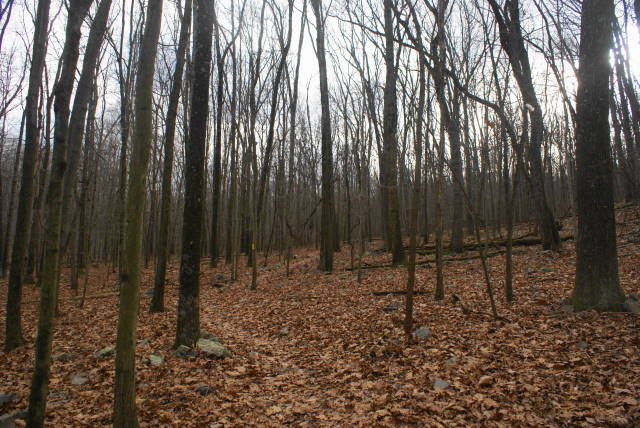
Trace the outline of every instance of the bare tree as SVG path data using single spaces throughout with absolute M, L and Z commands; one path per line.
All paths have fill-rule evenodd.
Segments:
M 613 194 L 613 181 L 608 114 L 609 106 L 609 77 L 610 73 L 609 54 L 612 36 L 611 24 L 614 10 L 613 0 L 584 0 L 582 4 L 580 47 L 580 59 L 576 113 L 576 126 L 577 206 L 578 226 L 575 286 L 572 297 L 574 308 L 579 311 L 595 308 L 601 310 L 621 310 L 625 297 L 620 285 L 617 262 L 616 233 Z
M 16 229 L 12 253 L 7 298 L 5 329 L 5 350 L 10 351 L 21 345 L 23 341 L 21 322 L 21 307 L 22 285 L 31 223 L 34 194 L 34 178 L 39 140 L 38 113 L 38 98 L 45 61 L 47 32 L 49 17 L 50 0 L 42 0 L 38 2 L 33 43 L 33 50 L 30 69 L 25 111 L 25 135 L 22 174 L 18 208 Z
M 193 88 L 190 115 L 190 133 L 185 148 L 185 200 L 182 230 L 182 253 L 180 269 L 180 288 L 178 306 L 178 313 L 175 345 L 193 346 L 198 339 L 200 331 L 199 321 L 199 279 L 201 252 L 201 236 L 203 211 L 204 169 L 207 123 L 209 108 L 209 81 L 211 73 L 213 22 L 213 0 L 196 0 L 195 5 L 194 42 L 194 61 Z
M 135 118 L 131 164 L 128 183 L 125 242 L 120 291 L 117 339 L 116 343 L 115 380 L 113 423 L 114 427 L 138 427 L 136 411 L 135 390 L 135 356 L 136 334 L 139 298 L 141 246 L 146 179 L 152 140 L 152 91 L 158 40 L 160 32 L 162 12 L 162 0 L 149 0 L 146 9 L 146 20 L 139 53 L 134 112 Z

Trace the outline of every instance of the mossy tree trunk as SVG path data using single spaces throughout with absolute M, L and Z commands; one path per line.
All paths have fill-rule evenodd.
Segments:
M 156 56 L 162 16 L 162 0 L 149 0 L 146 12 L 146 22 L 139 53 L 134 112 L 135 116 L 132 146 L 131 168 L 129 173 L 127 199 L 125 241 L 122 263 L 116 355 L 113 425 L 117 428 L 138 427 L 135 394 L 135 353 L 137 320 L 139 300 L 140 269 L 143 217 L 146 186 L 146 179 L 152 140 L 152 114 L 153 82 Z
M 67 22 L 65 42 L 61 58 L 62 64 L 60 77 L 54 90 L 54 109 L 55 115 L 53 157 L 50 183 L 46 200 L 48 215 L 46 225 L 45 245 L 42 272 L 40 278 L 41 289 L 34 369 L 31 384 L 27 422 L 27 427 L 42 427 L 44 422 L 50 370 L 51 351 L 56 305 L 59 255 L 62 218 L 63 183 L 67 162 L 67 143 L 70 108 L 70 101 L 78 58 L 82 23 L 93 0 L 71 0 L 69 7 L 69 13 Z

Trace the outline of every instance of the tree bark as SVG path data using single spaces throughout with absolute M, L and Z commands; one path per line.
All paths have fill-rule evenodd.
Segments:
M 386 77 L 384 91 L 383 120 L 383 152 L 384 180 L 382 184 L 387 189 L 388 199 L 386 206 L 388 214 L 386 227 L 389 238 L 393 264 L 398 265 L 404 262 L 404 248 L 402 242 L 398 195 L 397 144 L 397 130 L 398 114 L 396 86 L 397 78 L 397 69 L 394 56 L 394 30 L 392 12 L 392 0 L 384 0 L 385 55 Z
M 192 101 L 190 116 L 190 133 L 185 149 L 185 200 L 182 231 L 182 253 L 180 271 L 180 285 L 175 346 L 183 345 L 193 346 L 199 338 L 199 281 L 201 250 L 201 236 L 203 216 L 204 167 L 209 106 L 209 80 L 211 75 L 213 18 L 213 0 L 195 0 L 194 45 L 194 65 Z
M 62 219 L 68 219 L 73 209 L 74 193 L 76 189 L 79 163 L 85 129 L 84 127 L 97 69 L 97 64 L 107 25 L 112 0 L 101 0 L 90 29 L 83 59 L 82 68 L 74 98 L 69 125 L 67 169 L 65 173 L 63 190 Z M 63 229 L 61 237 L 62 253 L 66 249 L 70 231 L 71 222 L 66 221 L 62 225 Z
M 335 246 L 334 239 L 334 221 L 333 160 L 331 134 L 331 125 L 328 82 L 325 47 L 325 31 L 322 4 L 322 0 L 311 0 L 312 6 L 316 20 L 316 43 L 320 80 L 321 124 L 321 163 L 322 179 L 321 226 L 320 258 L 319 269 L 328 272 L 333 271 L 333 254 Z
M 54 322 L 54 317 L 56 308 L 60 238 L 62 222 L 62 190 L 67 161 L 67 140 L 70 110 L 69 106 L 79 54 L 81 27 L 92 0 L 71 0 L 69 7 L 65 41 L 61 59 L 62 63 L 61 76 L 54 90 L 55 99 L 54 104 L 55 117 L 53 154 L 51 179 L 46 199 L 46 206 L 48 213 L 46 225 L 45 246 L 41 279 L 38 326 L 35 350 L 35 360 L 30 391 L 27 423 L 27 427 L 43 427 L 48 390 Z
M 164 308 L 164 298 L 165 280 L 168 257 L 168 249 L 169 227 L 171 212 L 172 189 L 175 135 L 177 116 L 185 62 L 186 51 L 188 46 L 192 9 L 192 0 L 186 0 L 180 28 L 180 33 L 176 55 L 176 63 L 172 79 L 167 110 L 165 134 L 163 169 L 160 216 L 158 255 L 156 267 L 153 293 L 150 306 L 150 312 L 162 312 Z
M 621 310 L 625 298 L 619 282 L 617 259 L 615 217 L 613 195 L 613 171 L 610 146 L 609 109 L 609 78 L 611 71 L 609 60 L 612 33 L 611 24 L 614 11 L 613 0 L 583 0 L 582 7 L 577 103 L 576 146 L 578 235 L 576 245 L 576 275 L 572 299 L 575 311 L 591 309 L 606 310 Z
M 38 97 L 45 63 L 49 17 L 50 0 L 40 0 L 38 4 L 35 24 L 33 46 L 25 111 L 25 136 L 23 162 L 17 217 L 13 246 L 8 286 L 5 328 L 5 351 L 10 351 L 23 344 L 23 338 L 21 324 L 21 306 L 23 278 L 31 225 L 34 194 L 34 176 L 36 167 L 39 144 L 38 109 Z
M 135 352 L 137 319 L 139 302 L 140 270 L 144 206 L 146 187 L 146 179 L 152 140 L 152 113 L 153 83 L 156 56 L 162 16 L 162 0 L 149 0 L 146 10 L 146 22 L 139 53 L 135 100 L 135 117 L 131 163 L 128 184 L 124 256 L 122 260 L 122 265 L 116 350 L 113 424 L 115 428 L 138 427 L 135 394 Z

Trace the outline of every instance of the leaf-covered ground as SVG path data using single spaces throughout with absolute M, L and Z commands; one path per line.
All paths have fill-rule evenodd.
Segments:
M 427 326 L 432 336 L 406 348 L 402 331 L 403 295 L 377 295 L 373 292 L 402 290 L 406 280 L 405 268 L 367 269 L 361 284 L 351 270 L 347 245 L 337 256 L 336 271 L 328 276 L 316 270 L 317 250 L 297 250 L 289 278 L 274 255 L 259 272 L 259 291 L 247 291 L 248 271 L 237 282 L 218 288 L 229 277 L 226 265 L 213 270 L 204 264 L 200 301 L 202 329 L 215 336 L 233 352 L 233 357 L 218 361 L 199 354 L 186 360 L 173 355 L 177 292 L 177 265 L 170 267 L 166 313 L 148 314 L 152 269 L 145 270 L 138 333 L 137 363 L 139 416 L 142 426 L 383 426 L 637 426 L 640 422 L 640 318 L 629 314 L 571 313 L 563 303 L 571 294 L 575 257 L 573 241 L 566 241 L 560 254 L 543 253 L 538 246 L 518 247 L 514 258 L 516 302 L 509 306 L 503 299 L 504 256 L 489 258 L 499 314 L 510 321 L 494 321 L 491 317 L 479 259 L 449 262 L 445 266 L 446 299 L 439 302 L 432 298 L 436 268 L 422 265 L 417 270 L 417 285 L 428 294 L 416 296 L 416 327 Z M 96 358 L 96 351 L 115 344 L 117 302 L 114 273 L 105 266 L 91 269 L 87 303 L 81 310 L 68 287 L 62 286 L 59 318 L 53 348 L 53 361 L 47 415 L 48 426 L 97 426 L 110 424 L 114 369 L 114 358 Z M 38 294 L 34 286 L 27 286 L 24 295 L 24 325 L 29 345 L 10 354 L 0 353 L 0 394 L 14 394 L 13 401 L 0 405 L 0 415 L 25 409 L 32 365 Z M 618 213 L 620 277 L 627 295 L 640 294 L 640 248 L 639 213 L 627 209 Z M 371 250 L 364 260 L 371 265 L 389 262 L 386 254 Z M 0 282 L 0 326 L 4 332 L 6 282 Z M 151 354 L 164 358 L 160 366 L 150 364 Z M 79 377 L 86 379 L 80 386 L 71 382 Z

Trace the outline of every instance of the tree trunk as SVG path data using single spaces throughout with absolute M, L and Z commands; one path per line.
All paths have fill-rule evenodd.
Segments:
M 82 70 L 75 93 L 69 125 L 67 169 L 65 175 L 63 191 L 62 218 L 67 220 L 73 211 L 74 194 L 76 190 L 79 163 L 85 129 L 84 128 L 89 102 L 92 93 L 97 67 L 98 60 L 107 25 L 112 0 L 101 0 L 91 26 L 83 59 Z M 61 238 L 63 255 L 69 238 L 71 222 L 65 221 L 62 226 L 63 228 Z
M 27 421 L 28 427 L 43 427 L 48 389 L 55 312 L 56 308 L 60 239 L 62 220 L 62 192 L 64 176 L 67 164 L 67 140 L 70 110 L 69 106 L 79 54 L 79 47 L 81 35 L 81 26 L 93 0 L 73 0 L 70 2 L 65 41 L 61 59 L 62 63 L 61 79 L 57 82 L 54 92 L 55 97 L 54 108 L 55 113 L 54 140 L 51 178 L 46 200 L 48 215 L 46 224 L 45 247 L 43 265 L 40 282 L 41 286 L 39 308 L 38 328 L 35 349 L 35 361 L 31 384 Z
M 164 299 L 165 279 L 168 255 L 169 222 L 170 224 L 172 189 L 175 133 L 179 101 L 182 84 L 186 50 L 188 45 L 192 6 L 191 0 L 186 0 L 181 23 L 179 40 L 176 55 L 176 64 L 172 80 L 167 110 L 164 149 L 163 171 L 161 197 L 160 220 L 158 251 L 153 293 L 150 306 L 150 312 L 162 312 L 164 308 Z
M 584 0 L 582 6 L 579 71 L 578 76 L 576 140 L 577 200 L 578 234 L 576 244 L 576 275 L 572 299 L 575 311 L 591 309 L 605 310 L 621 310 L 625 298 L 619 282 L 617 259 L 615 217 L 613 195 L 613 173 L 610 147 L 609 108 L 609 78 L 611 71 L 609 61 L 612 34 L 611 23 L 614 11 L 613 0 Z
M 319 68 L 320 82 L 321 118 L 321 160 L 322 182 L 321 225 L 320 260 L 319 269 L 328 272 L 333 271 L 333 254 L 335 246 L 334 240 L 335 236 L 333 228 L 335 227 L 334 217 L 333 174 L 333 165 L 331 135 L 331 125 L 327 68 L 326 61 L 324 23 L 322 0 L 311 0 L 312 7 L 315 15 L 317 36 L 316 35 L 317 56 Z
M 140 271 L 144 205 L 146 186 L 146 179 L 152 140 L 152 113 L 153 83 L 156 56 L 162 16 L 162 0 L 149 0 L 146 11 L 146 23 L 140 46 L 135 98 L 135 117 L 132 153 L 127 196 L 125 242 L 122 265 L 116 350 L 113 424 L 115 428 L 138 427 L 136 411 L 135 386 L 135 353 L 137 320 L 139 301 Z
M 531 69 L 525 42 L 520 23 L 520 13 L 519 0 L 506 0 L 504 10 L 499 6 L 496 0 L 488 0 L 499 27 L 501 44 L 508 57 L 526 108 L 530 111 L 531 121 L 531 130 L 528 154 L 530 177 L 531 195 L 537 212 L 539 231 L 544 249 L 558 250 L 560 246 L 560 241 L 553 214 L 548 203 L 544 185 L 544 175 L 541 156 L 541 150 L 544 138 L 544 120 L 541 108 L 534 88 Z
M 23 113 L 20 128 L 18 142 L 16 149 L 12 174 L 11 188 L 9 195 L 9 202 L 7 211 L 7 220 L 3 245 L 1 264 L 1 269 L 0 277 L 6 277 L 9 263 L 11 257 L 11 249 L 13 240 L 13 227 L 15 216 L 15 204 L 16 200 L 15 195 L 17 189 L 19 168 L 23 141 L 25 118 L 26 115 Z
M 190 114 L 190 133 L 185 149 L 185 200 L 182 231 L 182 253 L 180 271 L 180 286 L 175 346 L 183 345 L 193 346 L 199 337 L 199 279 L 201 252 L 201 236 L 203 217 L 204 166 L 209 106 L 209 81 L 211 74 L 213 19 L 213 0 L 195 0 L 194 45 L 194 65 L 192 102 Z
M 41 85 L 41 79 L 45 63 L 49 17 L 50 0 L 40 0 L 38 4 L 34 32 L 33 46 L 25 111 L 25 136 L 22 174 L 17 216 L 8 286 L 5 328 L 5 351 L 10 351 L 23 344 L 23 338 L 21 324 L 21 303 L 23 278 L 31 225 L 34 194 L 34 176 L 39 145 L 38 108 L 38 95 Z
M 385 55 L 386 77 L 384 91 L 383 122 L 383 152 L 384 180 L 382 184 L 388 192 L 388 200 L 386 206 L 388 218 L 386 226 L 391 246 L 392 259 L 393 265 L 398 265 L 404 262 L 404 250 L 401 232 L 398 193 L 398 182 L 397 159 L 398 155 L 397 138 L 397 129 L 398 115 L 396 86 L 397 76 L 394 54 L 394 30 L 392 12 L 392 0 L 384 0 Z
M 426 84 L 425 73 L 425 59 L 423 55 L 419 55 L 419 87 L 418 104 L 416 114 L 415 149 L 415 168 L 413 189 L 411 205 L 410 226 L 410 248 L 408 268 L 408 276 L 405 300 L 405 313 L 404 328 L 407 345 L 412 343 L 413 318 L 413 295 L 415 283 L 416 255 L 416 250 L 418 230 L 418 214 L 420 201 L 422 162 L 423 115 L 424 113 Z M 418 39 L 421 40 L 421 33 L 418 26 L 417 33 Z

